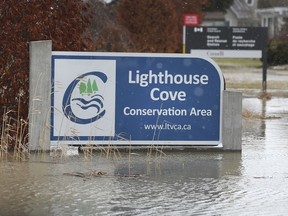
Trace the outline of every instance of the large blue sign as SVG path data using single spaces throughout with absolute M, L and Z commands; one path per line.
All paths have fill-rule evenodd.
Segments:
M 151 54 L 129 53 L 97 53 L 63 52 L 52 52 L 52 69 L 51 140 L 52 146 L 63 142 L 74 145 L 92 144 L 141 145 L 149 145 L 153 144 L 168 145 L 221 145 L 222 92 L 224 87 L 222 74 L 219 68 L 211 59 L 182 54 Z

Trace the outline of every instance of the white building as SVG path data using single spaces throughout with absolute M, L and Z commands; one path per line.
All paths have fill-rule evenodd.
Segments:
M 229 26 L 259 26 L 259 23 L 258 18 L 254 11 L 257 7 L 257 4 L 258 0 L 234 0 L 233 3 L 228 10 L 227 9 L 225 16 L 224 14 L 225 20 L 228 24 L 229 22 Z
M 257 14 L 260 18 L 260 22 L 261 26 L 266 27 L 268 27 L 268 36 L 271 37 L 272 37 L 278 34 L 281 30 L 283 26 L 288 20 L 288 7 L 272 7 L 274 8 L 257 9 L 256 12 Z M 288 6 L 288 1 L 287 4 Z
M 203 22 L 202 25 L 207 26 L 257 26 L 268 27 L 268 34 L 270 38 L 278 34 L 281 30 L 283 26 L 288 20 L 288 0 L 285 6 L 281 5 L 281 7 L 276 4 L 275 5 L 271 4 L 272 7 L 266 8 L 259 8 L 262 0 L 234 0 L 232 5 L 230 7 L 225 13 L 221 12 L 211 12 L 207 13 Z

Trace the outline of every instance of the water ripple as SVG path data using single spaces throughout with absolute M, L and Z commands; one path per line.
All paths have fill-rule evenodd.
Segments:
M 170 153 L 160 161 L 152 160 L 147 164 L 147 155 L 132 156 L 128 159 L 124 154 L 121 159 L 116 162 L 112 160 L 83 161 L 81 157 L 61 164 L 43 163 L 0 163 L 0 189 L 1 193 L 0 202 L 0 215 L 86 215 L 193 215 L 285 215 L 288 210 L 288 206 L 284 203 L 288 202 L 288 159 L 281 149 L 271 155 L 263 153 L 266 151 L 273 152 L 269 146 L 260 148 L 250 145 L 244 145 L 243 153 L 196 152 Z M 73 176 L 66 176 L 62 173 L 93 170 L 91 169 L 104 170 L 108 172 L 107 176 L 86 179 Z M 263 146 L 263 140 L 254 139 L 255 146 Z M 142 175 L 134 177 L 125 177 L 129 173 Z

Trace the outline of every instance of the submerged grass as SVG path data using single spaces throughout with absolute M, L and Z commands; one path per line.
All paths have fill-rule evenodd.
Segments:
M 278 119 L 281 117 L 271 115 L 267 115 L 262 113 L 259 113 L 247 110 L 248 109 L 244 109 L 242 113 L 242 117 L 245 119 L 257 119 L 261 120 L 272 119 Z

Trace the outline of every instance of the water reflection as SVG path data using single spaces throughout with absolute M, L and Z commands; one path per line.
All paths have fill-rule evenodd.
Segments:
M 170 213 L 169 215 L 189 215 L 192 211 L 196 214 L 209 213 L 208 206 L 213 203 L 220 203 L 227 199 L 231 201 L 234 199 L 230 194 L 239 190 L 234 184 L 232 185 L 227 184 L 227 180 L 233 176 L 241 176 L 241 154 L 232 152 L 228 153 L 186 152 L 174 152 L 167 155 L 161 162 L 155 161 L 149 165 L 149 170 L 145 168 L 145 163 L 139 158 L 135 159 L 130 172 L 134 173 L 147 171 L 151 176 L 143 178 L 139 180 L 135 179 L 128 181 L 122 178 L 118 179 L 119 183 L 119 189 L 122 195 L 117 195 L 112 199 L 112 203 L 117 205 L 110 210 L 123 213 L 128 211 L 132 214 L 138 211 L 147 213 L 143 215 L 153 214 L 158 215 Z M 127 167 L 124 163 L 115 170 L 116 173 L 128 173 Z M 124 199 L 123 194 L 129 199 Z
M 255 118 L 247 119 L 243 122 L 244 126 L 244 135 L 256 136 L 259 139 L 266 139 L 266 144 L 273 143 L 273 139 L 277 139 L 277 143 L 286 143 L 288 136 L 287 132 L 288 108 L 287 103 L 288 105 L 288 98 L 273 98 L 270 100 L 264 100 L 252 98 L 245 98 L 243 101 L 243 105 L 244 109 L 248 110 L 251 112 L 258 113 L 259 118 Z
M 216 152 L 197 152 L 190 150 L 183 151 L 176 151 L 166 152 L 166 155 L 161 158 L 154 158 L 154 155 L 149 161 L 149 157 L 141 155 L 130 157 L 131 160 L 128 167 L 127 163 L 129 162 L 119 163 L 115 169 L 115 175 L 133 175 L 137 174 L 146 175 L 157 178 L 166 178 L 170 179 L 176 177 L 182 176 L 192 178 L 219 178 L 223 175 L 230 173 L 234 175 L 240 175 L 241 157 L 241 153 L 237 152 L 222 153 Z
M 55 163 L 50 160 L 42 160 L 43 156 L 32 155 L 29 162 L 21 163 L 8 162 L 2 161 L 0 168 L 1 172 L 0 187 L 1 194 L 0 203 L 1 215 L 37 215 L 99 215 L 109 213 L 135 213 L 149 209 L 150 214 L 156 206 L 154 202 L 158 202 L 162 199 L 166 207 L 158 213 L 166 210 L 170 211 L 169 206 L 183 201 L 183 209 L 186 199 L 198 196 L 202 193 L 206 194 L 201 202 L 212 197 L 220 197 L 223 189 L 217 184 L 222 177 L 234 175 L 241 176 L 241 153 L 193 152 L 167 152 L 166 156 L 159 157 L 149 156 L 144 152 L 139 152 L 132 156 L 124 153 L 121 158 L 107 159 L 96 156 L 93 160 L 85 161 L 82 155 Z M 85 172 L 94 169 L 107 171 L 108 175 L 103 177 L 84 179 L 78 177 L 64 176 L 63 173 L 78 171 Z
M 242 153 L 236 152 L 174 151 L 163 151 L 166 155 L 153 151 L 151 155 L 144 151 L 132 151 L 132 154 L 125 152 L 113 157 L 107 157 L 107 155 L 95 154 L 91 157 L 85 158 L 83 153 L 77 156 L 62 158 L 55 160 L 47 154 L 39 154 L 31 155 L 28 162 L 17 162 L 7 159 L 0 160 L 0 215 L 30 215 L 124 215 L 260 215 L 286 215 L 288 208 L 286 204 L 288 200 L 288 136 L 287 132 L 288 126 L 288 99 L 273 98 L 265 103 L 259 99 L 247 98 L 243 100 L 243 107 L 269 117 L 273 116 L 278 118 L 260 118 L 243 119 L 243 148 Z M 107 175 L 99 177 L 89 177 L 85 178 L 63 175 L 63 173 L 82 172 L 88 172 L 93 170 L 106 171 Z

